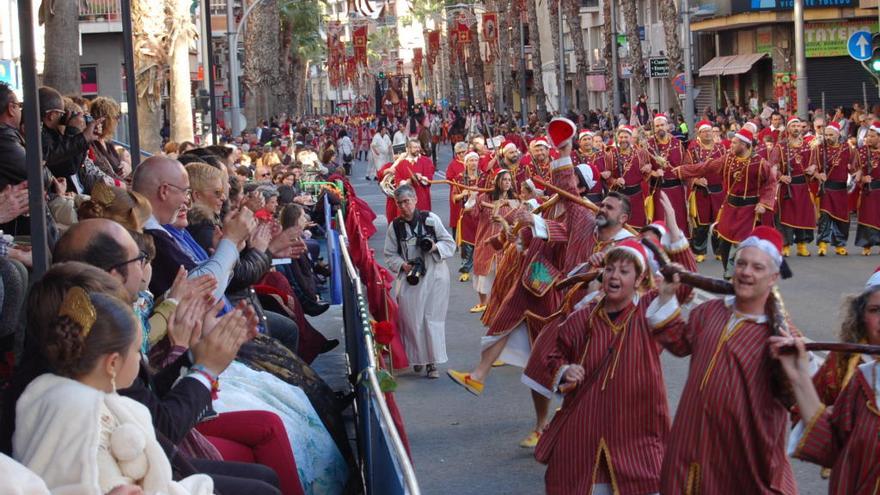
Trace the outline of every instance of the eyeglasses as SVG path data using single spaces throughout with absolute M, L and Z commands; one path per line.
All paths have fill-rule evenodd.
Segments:
M 192 192 L 191 188 L 184 188 L 170 183 L 166 183 L 164 184 L 180 191 L 185 195 L 187 199 L 190 199 L 191 197 Z
M 11 103 L 16 106 L 16 107 L 20 109 L 23 108 L 24 105 L 23 102 L 20 102 L 16 101 Z
M 138 262 L 143 266 L 148 262 L 149 255 L 145 251 L 140 251 L 138 256 L 132 259 L 113 265 L 107 270 L 108 272 L 122 267 L 131 263 Z

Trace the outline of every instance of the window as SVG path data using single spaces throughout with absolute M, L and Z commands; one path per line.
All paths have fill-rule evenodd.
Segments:
M 597 9 L 600 7 L 599 2 L 599 0 L 580 0 L 582 9 L 583 8 L 593 9 Z

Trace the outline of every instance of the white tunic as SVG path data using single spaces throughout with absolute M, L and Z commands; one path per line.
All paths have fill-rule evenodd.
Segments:
M 383 252 L 388 269 L 397 276 L 395 291 L 399 307 L 398 318 L 398 329 L 411 365 L 423 365 L 433 363 L 443 363 L 447 361 L 445 337 L 445 322 L 448 305 L 450 281 L 448 268 L 445 260 L 453 256 L 455 249 L 455 241 L 445 228 L 440 218 L 433 213 L 429 213 L 425 223 L 433 227 L 436 237 L 436 250 L 424 255 L 417 245 L 417 238 L 408 224 L 405 228 L 408 237 L 404 240 L 405 258 L 400 256 L 397 251 L 397 239 L 392 223 L 388 228 Z M 426 271 L 422 280 L 416 285 L 410 285 L 401 269 L 403 264 L 419 257 L 424 259 Z

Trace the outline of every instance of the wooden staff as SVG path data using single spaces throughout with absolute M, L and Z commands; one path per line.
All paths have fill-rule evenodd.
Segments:
M 462 184 L 449 180 L 429 180 L 428 183 L 433 185 L 436 184 L 445 184 L 463 189 L 480 193 L 484 193 L 493 191 L 493 188 L 481 188 L 474 186 L 470 186 Z
M 544 189 L 549 190 L 561 197 L 585 207 L 594 212 L 598 212 L 599 208 L 595 203 L 585 198 L 578 196 L 548 182 L 537 176 L 533 176 L 532 179 L 534 183 L 543 187 Z
M 728 281 L 707 276 L 686 270 L 681 266 L 671 264 L 665 252 L 654 243 L 642 238 L 642 244 L 653 254 L 659 265 L 661 273 L 667 281 L 671 281 L 674 275 L 678 275 L 681 282 L 691 286 L 711 293 L 725 295 L 730 295 L 734 294 L 734 289 L 732 284 Z

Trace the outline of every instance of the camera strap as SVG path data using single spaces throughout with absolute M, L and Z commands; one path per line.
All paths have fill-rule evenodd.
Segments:
M 407 231 L 406 226 L 408 223 L 414 236 L 418 238 L 422 237 L 426 234 L 436 241 L 436 234 L 434 228 L 426 224 L 426 220 L 430 212 L 418 210 L 416 210 L 411 223 L 399 216 L 392 222 L 397 242 L 397 254 L 406 260 L 407 254 L 404 247 L 407 236 Z

